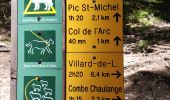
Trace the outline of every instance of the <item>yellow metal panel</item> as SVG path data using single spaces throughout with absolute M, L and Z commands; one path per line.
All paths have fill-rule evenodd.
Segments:
M 123 4 L 122 0 L 66 0 L 66 100 L 124 100 L 124 81 L 123 72 L 124 74 L 123 67 Z
M 67 0 L 67 26 L 66 30 L 67 34 L 67 39 L 66 43 L 68 44 L 67 47 L 67 51 L 70 52 L 79 52 L 96 51 L 101 52 L 99 51 L 108 52 L 120 52 L 122 51 L 123 37 L 123 31 L 122 27 L 123 23 L 122 18 L 122 1 L 120 0 L 97 0 L 97 2 L 92 4 L 92 0 Z M 119 40 L 119 46 L 116 45 L 116 41 L 113 40 L 118 36 L 121 40 L 120 42 Z M 117 13 L 121 14 L 119 18 L 118 16 L 118 22 L 116 22 L 116 17 L 113 16 Z M 99 7 L 104 7 L 105 9 L 106 10 L 99 10 Z M 82 18 L 83 17 L 83 21 L 80 21 Z M 106 9 L 107 7 L 108 9 L 107 11 Z M 92 47 L 96 46 L 95 47 L 95 48 Z M 77 9 L 78 11 L 75 10 Z

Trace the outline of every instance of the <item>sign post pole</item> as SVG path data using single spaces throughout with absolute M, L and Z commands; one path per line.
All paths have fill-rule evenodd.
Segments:
M 10 69 L 11 73 L 11 76 L 10 85 L 11 83 L 10 88 L 10 100 L 16 100 L 16 83 L 17 75 L 16 77 L 17 67 L 17 48 L 18 50 L 17 45 L 17 26 L 16 28 L 17 24 L 17 19 L 16 21 L 17 17 L 17 0 L 11 0 L 11 46 L 12 44 L 11 51 L 11 71 Z

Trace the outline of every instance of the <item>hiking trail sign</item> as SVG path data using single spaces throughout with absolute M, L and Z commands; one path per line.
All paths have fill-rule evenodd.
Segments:
M 55 62 L 56 60 L 56 49 L 55 45 L 56 41 L 55 38 L 56 40 L 55 36 L 56 38 L 55 34 L 56 34 L 54 30 L 48 31 L 42 31 L 38 30 L 40 31 L 25 31 L 25 37 L 24 35 L 25 43 L 25 52 L 24 50 L 25 58 L 25 62 L 38 62 L 36 61 L 40 60 L 48 62 Z
M 62 100 L 63 92 L 62 93 L 63 87 L 63 54 L 62 50 L 63 44 L 62 45 L 63 40 L 62 31 L 62 0 L 20 0 L 22 1 L 18 1 L 18 35 L 18 62 L 17 89 L 17 100 Z
M 62 21 L 62 0 L 23 0 L 18 2 L 19 7 L 18 12 L 18 20 L 19 18 L 18 22 L 19 24 L 28 23 L 61 23 Z
M 124 100 L 124 80 L 123 73 L 124 75 L 123 68 L 123 0 L 66 0 L 66 59 L 66 100 Z
M 26 68 L 61 68 L 63 60 L 62 62 L 62 28 L 60 24 L 44 25 L 42 24 L 38 26 L 34 24 L 32 25 L 22 25 L 18 27 L 21 30 L 18 30 L 19 43 L 18 41 L 19 48 L 24 48 L 18 50 L 19 54 L 17 55 L 22 58 L 20 60 L 19 58 L 20 64 L 20 65 Z M 21 40 L 20 37 L 23 37 Z

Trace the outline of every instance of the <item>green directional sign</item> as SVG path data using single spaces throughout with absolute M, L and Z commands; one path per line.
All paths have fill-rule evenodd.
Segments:
M 55 77 L 45 76 L 39 77 L 41 76 L 25 76 L 24 79 L 24 100 L 55 100 Z
M 34 23 L 32 24 L 39 23 L 62 23 L 62 0 L 22 0 L 18 2 L 18 24 L 30 23 L 30 24 Z
M 24 44 L 25 52 L 24 50 L 25 59 L 24 57 L 25 62 L 37 62 L 37 60 L 40 64 L 42 62 L 40 61 L 45 62 L 55 62 L 56 60 L 56 41 L 55 39 L 56 35 L 56 31 L 54 30 L 48 31 L 44 31 L 41 30 L 37 31 L 27 31 L 23 32 L 25 33 L 24 40 L 25 38 Z

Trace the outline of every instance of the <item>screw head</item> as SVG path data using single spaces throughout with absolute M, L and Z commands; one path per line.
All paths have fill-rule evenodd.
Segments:
M 41 32 L 36 33 L 40 36 L 44 33 Z
M 42 64 L 42 59 L 39 59 L 38 62 L 38 64 Z
M 37 20 L 40 21 L 41 19 L 40 15 L 39 17 L 38 15 Z
M 92 48 L 95 49 L 96 47 L 96 45 L 93 45 Z
M 35 81 L 40 81 L 42 79 L 38 76 L 37 75 L 35 79 L 37 80 Z
M 93 60 L 96 60 L 96 56 L 95 57 L 94 55 Z

